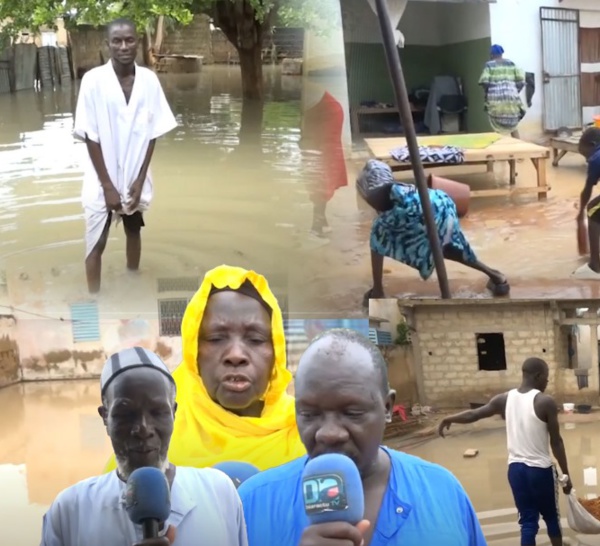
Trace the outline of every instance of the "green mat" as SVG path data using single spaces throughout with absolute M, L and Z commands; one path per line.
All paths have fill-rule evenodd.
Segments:
M 501 139 L 501 135 L 493 133 L 482 133 L 484 134 L 448 135 L 432 136 L 428 137 L 418 138 L 419 145 L 428 146 L 453 146 L 466 149 L 484 149 Z

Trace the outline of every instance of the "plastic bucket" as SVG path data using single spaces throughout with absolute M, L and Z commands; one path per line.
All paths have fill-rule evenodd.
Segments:
M 575 404 L 573 403 L 564 403 L 563 405 L 563 409 L 565 413 L 573 413 L 575 406 Z

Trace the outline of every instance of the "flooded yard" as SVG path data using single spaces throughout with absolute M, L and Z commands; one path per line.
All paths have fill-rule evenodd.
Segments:
M 242 126 L 241 80 L 238 66 L 208 66 L 199 74 L 161 75 L 163 87 L 179 124 L 177 128 L 159 141 L 152 164 L 155 195 L 143 232 L 141 275 L 133 278 L 125 272 L 125 239 L 121 226 L 113 227 L 103 261 L 103 297 L 131 307 L 157 277 L 176 277 L 199 274 L 223 262 L 254 268 L 266 275 L 284 275 L 295 257 L 294 246 L 309 230 L 312 210 L 307 197 L 302 168 L 311 162 L 299 148 L 302 78 L 282 75 L 279 68 L 265 67 L 266 99 L 262 127 Z M 71 135 L 76 95 L 75 88 L 41 92 L 27 91 L 0 96 L 0 269 L 6 272 L 0 284 L 19 278 L 29 280 L 36 293 L 49 300 L 85 298 L 83 210 L 80 203 L 82 158 L 87 152 L 85 145 L 75 141 Z M 245 138 L 240 147 L 240 132 Z
M 453 472 L 468 492 L 490 546 L 513 546 L 519 543 L 519 533 L 518 518 L 507 477 L 507 461 L 505 423 L 499 419 L 467 426 L 453 425 L 445 439 L 437 437 L 413 447 L 400 448 L 409 453 L 439 464 Z M 600 446 L 600 414 L 561 416 L 561 432 L 565 445 L 573 485 L 579 497 L 600 494 L 600 486 L 597 481 Z M 568 528 L 566 520 L 566 497 L 560 490 L 560 509 L 564 536 L 570 540 L 571 546 L 600 546 L 600 537 L 578 535 Z M 537 544 L 550 544 L 543 521 L 541 521 Z M 464 458 L 462 453 L 471 448 L 480 450 L 476 458 Z M 389 444 L 394 445 L 393 439 Z
M 461 220 L 461 226 L 481 261 L 505 273 L 511 284 L 511 297 L 515 299 L 534 298 L 584 299 L 600 297 L 600 284 L 594 281 L 575 281 L 568 277 L 585 259 L 578 255 L 576 243 L 576 218 L 579 195 L 585 182 L 586 168 L 583 157 L 570 153 L 561 162 L 559 167 L 548 166 L 548 182 L 551 187 L 547 201 L 539 201 L 533 196 L 471 198 L 469 214 Z M 314 251 L 308 283 L 314 294 L 323 294 L 320 305 L 328 307 L 335 306 L 346 312 L 355 312 L 361 305 L 363 294 L 371 285 L 369 238 L 370 228 L 374 214 L 364 202 L 357 202 L 354 180 L 368 158 L 367 153 L 353 161 L 349 169 L 349 187 L 337 192 L 328 209 L 333 229 L 330 244 Z M 384 288 L 388 298 L 418 297 L 439 297 L 439 288 L 435 274 L 427 281 L 421 281 L 416 271 L 386 258 L 384 265 Z M 491 297 L 485 289 L 486 276 L 457 264 L 446 261 L 453 298 L 472 298 Z M 465 172 L 465 167 L 438 169 L 439 175 L 467 183 L 475 190 L 505 186 L 508 179 L 508 165 L 497 163 L 494 175 L 483 174 L 485 167 Z M 535 179 L 535 170 L 529 161 L 517 163 L 517 184 L 532 185 Z M 307 298 L 305 302 L 314 302 L 316 298 Z

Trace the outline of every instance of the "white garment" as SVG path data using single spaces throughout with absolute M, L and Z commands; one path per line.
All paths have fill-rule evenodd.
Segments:
M 147 68 L 135 65 L 135 78 L 129 102 L 127 102 L 111 61 L 86 72 L 81 81 L 74 123 L 74 136 L 81 140 L 89 139 L 100 144 L 107 171 L 114 186 L 121 196 L 122 203 L 126 204 L 129 199 L 129 190 L 139 174 L 151 141 L 174 129 L 177 123 L 168 103 L 156 74 Z M 108 217 L 103 190 L 89 156 L 84 171 L 82 199 L 86 222 L 86 258 L 100 239 Z M 151 173 L 149 168 L 141 195 L 140 206 L 135 210 L 144 211 L 149 207 L 153 194 Z M 123 213 L 130 214 L 136 211 L 124 209 Z M 121 215 L 116 214 L 112 216 L 118 221 Z
M 131 522 L 126 513 L 124 499 L 125 483 L 113 472 L 82 481 L 62 491 L 44 516 L 41 542 L 39 546 L 130 546 L 142 540 L 142 527 Z M 176 526 L 176 539 L 172 546 L 248 546 L 245 521 L 241 501 L 233 483 L 228 476 L 218 470 L 209 468 L 201 469 L 178 466 L 171 490 L 171 514 L 165 524 Z
M 540 420 L 535 413 L 534 404 L 535 397 L 541 392 L 537 389 L 533 389 L 525 393 L 520 393 L 516 388 L 508 392 L 505 412 L 507 435 L 508 463 L 520 462 L 532 467 L 547 468 L 553 465 L 550 453 L 548 428 L 546 423 Z
M 408 0 L 384 0 L 387 6 L 391 24 L 394 31 L 395 40 L 397 47 L 403 48 L 405 43 L 405 38 L 401 31 L 397 29 L 398 25 L 407 6 Z M 369 5 L 377 17 L 377 8 L 375 0 L 368 0 Z

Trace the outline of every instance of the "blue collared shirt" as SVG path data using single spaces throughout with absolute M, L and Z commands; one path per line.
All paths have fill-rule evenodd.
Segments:
M 486 541 L 468 496 L 456 478 L 445 468 L 410 455 L 382 447 L 391 458 L 391 469 L 388 486 L 384 495 L 372 538 L 369 546 L 422 546 L 432 544 L 439 546 L 486 546 Z M 238 491 L 242 499 L 248 532 L 249 546 L 297 546 L 304 530 L 308 523 L 304 508 L 301 484 L 302 471 L 308 459 L 304 456 L 291 462 L 258 474 L 241 485 Z
M 588 160 L 586 185 L 591 186 L 595 186 L 600 180 L 600 146 L 597 147 Z

